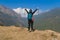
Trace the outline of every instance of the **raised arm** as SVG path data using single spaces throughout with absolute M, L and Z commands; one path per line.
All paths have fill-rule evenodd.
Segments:
M 27 9 L 24 10 L 28 13 Z
M 32 13 L 34 14 L 38 9 L 37 9 Z

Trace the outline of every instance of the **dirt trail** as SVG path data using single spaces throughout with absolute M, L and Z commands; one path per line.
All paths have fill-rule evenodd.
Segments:
M 29 32 L 28 33 L 27 28 L 17 27 L 13 26 L 9 27 L 0 26 L 0 40 L 52 40 L 57 39 L 55 40 L 60 40 L 60 33 L 55 32 L 51 30 L 41 30 L 39 31 L 37 30 L 33 32 Z

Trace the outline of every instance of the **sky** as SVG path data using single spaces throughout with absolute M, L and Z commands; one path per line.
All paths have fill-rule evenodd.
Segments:
M 0 4 L 3 5 L 7 6 L 8 8 L 12 8 L 11 9 L 20 7 L 25 8 L 29 8 L 33 9 L 38 8 L 43 10 L 50 9 L 58 7 L 60 7 L 60 0 L 0 0 Z
M 47 11 L 54 8 L 60 8 L 60 0 L 0 0 L 0 5 L 3 5 L 14 10 L 15 12 L 20 13 L 22 12 L 23 13 L 25 12 L 24 9 L 24 8 L 31 9 L 36 9 L 36 8 L 40 9 L 40 12 L 45 11 Z M 23 15 L 23 14 L 22 14 L 22 15 Z

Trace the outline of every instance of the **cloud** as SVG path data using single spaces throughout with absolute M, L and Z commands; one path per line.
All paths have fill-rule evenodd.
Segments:
M 12 10 L 16 11 L 15 12 L 21 15 L 21 17 L 27 17 L 27 11 L 26 13 L 25 8 L 23 8 L 20 7 Z M 49 10 L 41 11 L 43 10 L 39 10 L 33 15 L 37 15 L 43 12 L 47 12 Z M 29 8 L 26 8 L 28 10 L 29 12 Z M 34 10 L 33 9 L 33 11 L 34 11 Z
M 21 17 L 27 17 L 27 12 L 26 14 L 25 8 L 17 8 L 12 10 L 16 11 L 15 12 L 21 15 Z M 28 7 L 27 10 L 29 11 Z
M 34 15 L 37 15 L 42 13 L 42 10 L 37 10 Z
M 51 10 L 49 9 L 47 10 L 43 11 L 45 12 L 49 12 Z

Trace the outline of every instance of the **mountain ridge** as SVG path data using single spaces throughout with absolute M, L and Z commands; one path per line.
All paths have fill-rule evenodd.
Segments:
M 2 25 L 6 25 L 6 26 L 10 25 L 23 26 L 25 24 L 21 23 L 24 21 L 20 20 L 21 18 L 21 16 L 11 9 L 6 7 L 2 5 L 0 5 L 0 24 Z
M 35 15 L 34 18 L 34 28 L 38 29 L 39 30 L 43 30 L 48 29 L 53 30 L 57 32 L 60 32 L 59 29 L 60 31 L 59 27 L 60 29 L 60 8 L 53 8 L 55 9 L 51 9 L 50 11 L 44 13 L 38 14 L 40 15 Z M 23 22 L 27 25 L 28 25 L 27 22 L 28 24 L 26 17 L 25 20 L 22 20 L 26 22 Z M 23 19 L 24 19 L 24 18 L 23 17 Z

